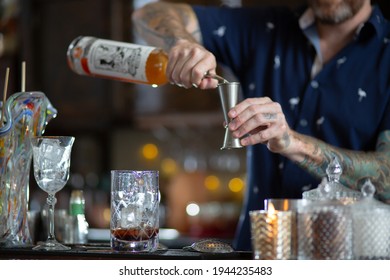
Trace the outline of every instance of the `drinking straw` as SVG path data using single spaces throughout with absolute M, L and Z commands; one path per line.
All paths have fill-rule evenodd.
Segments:
M 24 92 L 25 92 L 25 88 L 26 76 L 26 63 L 24 60 L 22 63 L 22 72 L 21 87 L 21 91 Z
M 8 83 L 9 77 L 9 67 L 6 68 L 6 73 L 4 86 L 3 97 L 2 113 L 1 116 L 0 125 L 4 124 L 3 123 L 4 116 L 5 110 L 5 105 L 7 94 Z

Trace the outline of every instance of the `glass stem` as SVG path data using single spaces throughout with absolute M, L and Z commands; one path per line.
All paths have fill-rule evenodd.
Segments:
M 48 240 L 54 241 L 55 239 L 54 220 L 54 210 L 56 202 L 55 194 L 49 193 L 47 200 L 48 208 L 48 217 L 49 227 Z

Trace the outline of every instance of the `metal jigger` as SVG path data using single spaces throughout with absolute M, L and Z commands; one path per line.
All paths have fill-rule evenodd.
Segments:
M 234 107 L 237 103 L 238 99 L 239 88 L 240 84 L 236 82 L 226 82 L 218 84 L 218 89 L 220 97 L 222 107 L 225 121 L 225 133 L 223 145 L 220 150 L 236 148 L 242 148 L 242 145 L 240 143 L 240 139 L 233 137 L 231 133 L 228 128 L 228 124 L 230 123 L 231 119 L 229 119 L 228 114 L 229 110 Z

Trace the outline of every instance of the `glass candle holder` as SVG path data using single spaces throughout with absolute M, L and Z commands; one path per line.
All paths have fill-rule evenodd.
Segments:
M 251 228 L 253 255 L 253 259 L 272 260 L 277 260 L 294 259 L 295 255 L 293 243 L 293 236 L 297 230 L 294 227 L 295 223 L 293 222 L 294 216 L 294 212 L 290 211 L 262 210 L 250 211 Z

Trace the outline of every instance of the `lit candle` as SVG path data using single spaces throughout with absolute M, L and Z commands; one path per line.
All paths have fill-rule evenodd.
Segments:
M 250 212 L 251 225 L 252 243 L 253 255 L 254 259 L 272 260 L 281 259 L 294 259 L 294 251 L 292 239 L 292 234 L 294 230 L 292 221 L 293 221 L 293 211 L 276 211 L 273 207 L 269 207 L 268 210 L 258 210 Z

